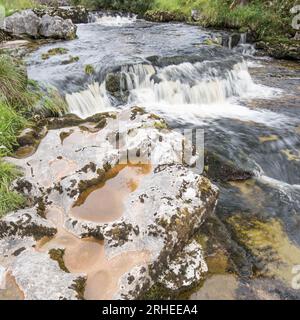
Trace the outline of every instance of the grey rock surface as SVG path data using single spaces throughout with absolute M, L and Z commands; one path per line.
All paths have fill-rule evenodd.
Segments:
M 23 292 L 26 300 L 76 300 L 80 298 L 80 294 L 76 288 L 78 281 L 83 281 L 85 276 L 81 274 L 73 274 L 67 273 L 61 270 L 57 262 L 51 259 L 47 253 L 41 253 L 30 250 L 31 251 L 25 251 L 19 255 L 9 269 L 16 281 L 19 287 Z
M 30 9 L 15 13 L 10 16 L 5 18 L 4 23 L 3 29 L 10 34 L 18 36 L 25 36 L 33 38 L 42 38 L 65 39 L 74 39 L 76 35 L 77 28 L 70 19 L 64 19 L 60 17 L 56 16 L 50 16 L 46 14 L 41 17 L 39 17 L 33 10 Z
M 19 12 L 17 12 L 10 16 L 5 18 L 4 23 L 4 30 L 14 35 L 27 35 L 35 38 L 39 37 L 40 18 L 31 10 L 29 9 L 30 10 L 26 10 Z
M 64 20 L 64 19 L 57 16 L 52 17 L 46 14 L 41 19 L 40 27 L 39 28 L 39 32 L 40 36 L 47 38 L 60 39 L 68 39 L 66 40 L 74 39 L 76 36 L 76 32 L 77 28 L 72 22 L 70 19 Z
M 79 127 L 72 125 L 72 121 L 66 119 L 65 125 L 59 124 L 60 129 L 50 130 L 42 141 L 34 154 L 24 159 L 7 159 L 22 169 L 25 176 L 14 184 L 24 191 L 27 198 L 33 202 L 37 199 L 43 204 L 45 217 L 54 206 L 62 215 L 62 224 L 65 230 L 78 238 L 96 238 L 104 241 L 104 249 L 107 259 L 112 259 L 118 256 L 132 252 L 147 252 L 149 259 L 140 265 L 136 265 L 118 278 L 118 288 L 114 295 L 114 299 L 138 299 L 157 282 L 163 283 L 169 289 L 175 291 L 191 286 L 199 281 L 207 270 L 202 254 L 201 247 L 195 242 L 191 242 L 193 236 L 208 215 L 214 211 L 217 202 L 218 190 L 209 180 L 201 175 L 201 170 L 192 170 L 189 166 L 197 163 L 198 155 L 190 152 L 192 145 L 180 133 L 169 129 L 164 120 L 139 108 L 134 108 L 115 113 L 96 115 L 85 120 Z M 121 217 L 108 222 L 97 222 L 82 218 L 77 218 L 72 214 L 72 209 L 83 193 L 102 181 L 109 170 L 117 166 L 119 160 L 127 160 L 129 156 L 130 163 L 152 163 L 149 172 L 139 182 L 137 186 L 124 200 Z M 26 237 L 31 245 L 36 232 L 23 234 L 22 230 L 31 224 L 43 226 L 48 230 L 48 221 L 40 217 L 31 217 L 38 213 L 33 207 L 29 216 L 27 210 L 14 213 L 3 219 L 3 230 L 10 226 L 2 235 L 3 240 L 2 247 L 11 252 L 18 249 L 20 244 L 14 237 Z M 26 251 L 5 261 L 8 268 L 12 265 L 17 282 L 30 299 L 48 299 L 44 292 L 34 293 L 30 291 L 31 286 L 43 286 L 40 279 L 30 278 L 30 271 L 23 275 L 20 265 L 33 272 L 32 265 L 24 265 L 26 259 L 22 257 Z M 32 256 L 36 261 L 40 259 L 46 270 L 54 275 L 51 284 L 51 297 L 57 299 L 61 297 L 74 298 L 66 285 L 60 287 L 54 282 L 59 280 L 52 263 L 48 270 L 48 259 L 39 252 Z M 9 224 L 18 221 L 16 229 Z M 61 296 L 55 293 L 59 287 Z

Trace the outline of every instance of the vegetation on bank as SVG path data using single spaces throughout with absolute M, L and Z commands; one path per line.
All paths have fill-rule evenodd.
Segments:
M 21 66 L 17 66 L 9 56 L 5 55 L 1 55 L 0 58 L 0 217 L 8 211 L 15 209 L 24 203 L 24 199 L 18 194 L 10 189 L 11 182 L 20 174 L 14 166 L 3 161 L 3 157 L 11 154 L 17 145 L 17 133 L 26 126 L 27 120 L 19 112 L 22 105 L 28 103 L 29 94 L 26 89 L 27 78 Z
M 144 13 L 148 10 L 148 13 L 160 11 L 166 11 L 174 14 L 174 18 L 178 15 L 180 21 L 184 15 L 187 20 L 191 20 L 191 10 L 198 10 L 200 15 L 199 20 L 199 24 L 208 27 L 237 29 L 243 32 L 247 30 L 255 34 L 258 40 L 273 37 L 288 38 L 294 36 L 296 31 L 292 29 L 292 23 L 293 15 L 289 10 L 300 2 L 297 0 L 205 0 L 155 0 L 145 1 L 135 0 L 131 1 L 127 0 L 72 0 L 76 4 L 81 4 L 91 8 L 121 10 L 130 11 L 138 13 Z
M 52 115 L 59 115 L 66 111 L 66 104 L 56 90 L 47 88 L 44 93 L 34 81 L 28 80 L 26 70 L 21 61 L 16 60 L 5 54 L 0 54 L 0 217 L 10 211 L 18 208 L 24 204 L 25 200 L 22 196 L 11 189 L 11 183 L 21 174 L 16 167 L 3 161 L 3 157 L 11 155 L 18 146 L 17 138 L 20 132 L 31 123 L 30 119 L 37 111 L 36 106 L 41 104 L 38 111 L 41 115 L 45 114 Z
M 37 4 L 38 3 L 34 0 L 0 0 L 0 6 L 2 6 L 5 8 L 5 12 L 6 16 L 10 15 L 15 12 L 19 10 L 21 10 L 35 7 Z
M 18 194 L 10 189 L 11 182 L 20 174 L 16 168 L 12 165 L 4 162 L 2 159 L 3 156 L 9 155 L 17 144 L 17 134 L 26 124 L 26 119 L 13 110 L 11 106 L 4 102 L 0 100 L 0 217 L 4 214 L 9 211 L 17 208 L 24 203 L 24 199 Z
M 76 5 L 81 5 L 94 9 L 98 9 L 117 10 L 136 13 L 142 14 L 143 13 L 152 8 L 152 0 L 144 1 L 146 0 L 72 0 L 73 4 Z

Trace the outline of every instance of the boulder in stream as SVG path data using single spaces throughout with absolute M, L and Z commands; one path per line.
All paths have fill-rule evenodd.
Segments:
M 5 18 L 4 23 L 4 30 L 14 35 L 27 35 L 34 38 L 38 38 L 39 36 L 40 19 L 33 11 L 29 9 L 30 10 L 26 10 L 19 12 L 17 12 L 12 15 Z
M 70 19 L 64 19 L 57 16 L 50 17 L 49 15 L 44 15 L 40 18 L 33 10 L 30 9 L 15 13 L 4 20 L 4 30 L 10 34 L 18 36 L 25 36 L 33 38 L 44 38 L 65 39 L 67 40 L 76 38 L 76 32 L 77 28 Z
M 76 32 L 77 28 L 70 19 L 66 19 L 66 20 L 60 17 L 56 16 L 52 17 L 46 14 L 41 19 L 39 30 L 40 37 L 41 36 L 46 38 L 61 39 L 65 39 L 70 40 L 75 38 L 76 36 Z
M 83 297 L 87 299 L 138 299 L 144 297 L 154 284 L 158 284 L 173 293 L 192 288 L 203 278 L 207 270 L 200 245 L 193 237 L 207 216 L 215 210 L 219 190 L 206 178 L 191 168 L 197 160 L 197 155 L 190 153 L 183 162 L 182 146 L 193 147 L 179 132 L 171 131 L 163 119 L 136 107 L 119 112 L 99 114 L 82 121 L 79 126 L 66 122 L 66 127 L 50 130 L 40 143 L 36 153 L 24 159 L 6 159 L 23 169 L 24 177 L 15 183 L 26 196 L 35 207 L 12 213 L 1 221 L 4 226 L 0 231 L 0 265 L 11 271 L 17 284 L 24 293 L 25 299 L 71 299 Z M 28 209 L 32 221 L 51 228 L 42 228 L 35 238 L 35 228 L 30 232 L 18 232 L 28 226 Z M 48 258 L 52 249 L 59 249 L 62 254 L 57 262 Z M 19 222 L 7 232 L 6 227 L 14 216 Z M 81 284 L 81 296 L 72 284 L 75 280 Z M 150 153 L 151 161 L 145 162 Z

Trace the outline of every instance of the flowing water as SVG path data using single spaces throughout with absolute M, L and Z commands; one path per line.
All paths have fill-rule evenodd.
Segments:
M 298 252 L 300 243 L 300 93 L 300 65 L 292 62 L 276 61 L 269 58 L 254 57 L 255 50 L 242 37 L 239 46 L 232 49 L 219 46 L 207 46 L 207 39 L 218 39 L 222 34 L 186 24 L 163 24 L 146 22 L 133 16 L 120 17 L 98 14 L 91 16 L 90 23 L 78 26 L 78 40 L 45 45 L 28 57 L 29 77 L 56 86 L 66 97 L 70 112 L 85 117 L 102 111 L 122 108 L 132 105 L 139 105 L 154 113 L 162 115 L 173 128 L 205 128 L 205 150 L 238 168 L 253 174 L 253 179 L 247 182 L 231 183 L 216 181 L 221 192 L 216 215 L 225 233 L 221 233 L 216 241 L 223 246 L 222 250 L 235 268 L 225 268 L 224 272 L 235 272 L 243 282 L 243 288 L 237 286 L 235 291 L 240 290 L 240 297 L 249 298 L 255 290 L 275 290 L 270 282 L 274 251 L 277 255 L 276 259 L 287 266 L 274 277 L 280 282 L 280 298 L 300 296 L 291 289 L 292 267 L 300 263 L 297 259 L 282 258 L 279 249 L 282 243 L 291 245 L 290 252 Z M 120 82 L 120 95 L 111 94 L 106 89 L 106 75 L 112 72 L 118 74 Z M 276 229 L 282 236 L 271 253 L 265 250 L 268 242 L 262 235 Z M 44 60 L 40 56 L 52 47 L 63 47 L 69 50 L 67 54 Z M 79 57 L 79 61 L 68 64 L 63 63 L 69 55 Z M 216 277 L 203 288 L 211 287 L 217 281 L 217 288 L 221 285 L 219 281 L 223 277 Z M 213 297 L 214 288 L 209 292 L 200 293 L 197 297 Z M 95 69 L 92 74 L 85 74 L 85 65 L 92 65 Z M 249 219 L 253 222 L 253 228 L 239 227 Z M 271 258 L 263 262 L 269 266 L 266 271 L 258 262 L 266 257 Z M 221 238 L 229 235 L 230 240 L 226 245 Z M 256 236 L 247 234 L 253 229 L 257 231 Z M 260 237 L 258 251 L 255 236 Z M 251 280 L 255 275 L 259 278 L 259 283 Z M 237 251 L 242 258 L 237 259 Z M 291 253 L 295 258 L 299 255 Z

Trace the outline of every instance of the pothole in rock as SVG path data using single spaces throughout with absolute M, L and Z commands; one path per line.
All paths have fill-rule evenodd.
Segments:
M 142 179 L 151 172 L 151 165 L 118 165 L 107 172 L 102 182 L 88 189 L 82 193 L 72 208 L 70 213 L 73 217 L 84 220 L 105 223 L 117 220 L 122 216 L 124 209 L 124 202 L 129 195 L 137 189 Z
M 0 300 L 24 300 L 24 295 L 20 288 L 18 286 L 16 282 L 14 277 L 9 273 L 8 272 L 5 278 L 5 287 L 4 289 L 0 289 Z
M 96 132 L 80 130 L 70 129 L 71 130 L 61 132 L 60 136 L 61 142 L 64 148 L 65 149 L 74 148 L 74 146 L 82 146 L 95 143 L 97 135 L 98 135 L 97 130 Z
M 57 227 L 58 231 L 55 237 L 51 239 L 42 239 L 38 244 L 36 248 L 38 251 L 49 252 L 53 249 L 61 249 L 62 255 L 57 260 L 63 270 L 72 273 L 83 273 L 87 275 L 84 298 L 88 300 L 111 300 L 118 290 L 118 285 L 120 278 L 134 267 L 145 264 L 150 260 L 150 253 L 147 251 L 129 251 L 118 255 L 110 259 L 106 258 L 104 247 L 104 242 L 93 238 L 83 239 L 78 238 L 66 231 L 63 227 L 63 213 L 61 209 L 57 207 L 52 207 L 47 214 L 47 219 L 53 222 Z
M 51 161 L 49 163 L 50 172 L 51 176 L 55 182 L 59 182 L 62 178 L 70 174 L 78 169 L 78 166 L 76 162 L 62 157 L 58 157 L 58 158 Z

